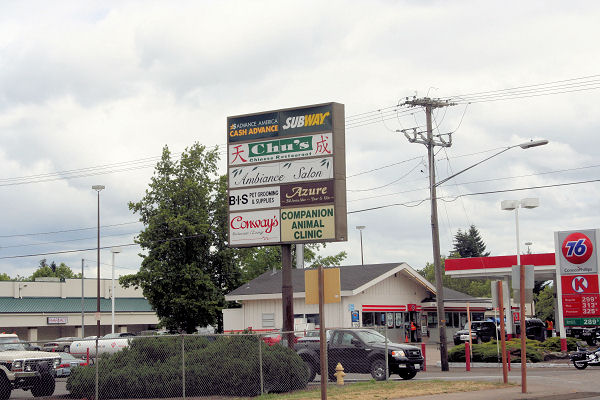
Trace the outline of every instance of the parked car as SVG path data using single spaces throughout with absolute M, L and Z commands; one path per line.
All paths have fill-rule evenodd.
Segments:
M 11 391 L 17 389 L 30 390 L 33 397 L 50 396 L 54 393 L 55 387 L 55 368 L 60 364 L 60 357 L 55 353 L 40 351 L 26 351 L 20 340 L 16 334 L 6 334 L 2 333 L 0 336 L 0 399 L 8 399 L 11 395 Z
M 286 338 L 281 336 L 282 335 L 281 331 L 275 331 L 273 332 L 262 336 L 262 340 L 267 344 L 270 346 L 281 343 L 285 344 Z M 299 337 L 294 335 L 294 343 L 298 343 Z
M 537 318 L 526 318 L 526 337 L 533 340 L 545 341 L 546 337 L 546 326 L 544 322 Z M 520 333 L 520 324 L 518 321 L 515 325 L 517 335 L 521 334 Z
M 103 336 L 101 337 L 104 339 L 115 338 L 119 338 L 136 336 L 136 334 L 135 333 L 127 332 L 122 332 L 120 333 L 110 333 Z
M 473 343 L 486 342 L 496 338 L 500 333 L 493 321 L 471 321 L 471 337 Z M 454 344 L 457 345 L 469 341 L 469 322 L 467 322 L 462 330 L 457 331 L 453 336 Z
M 598 341 L 598 337 L 600 334 L 600 330 L 595 327 L 583 327 L 569 326 L 565 328 L 567 337 L 573 337 L 581 340 L 587 342 L 588 345 L 594 345 Z
M 61 359 L 60 363 L 56 370 L 57 377 L 66 377 L 70 375 L 73 368 L 80 366 L 84 366 L 88 365 L 87 361 L 83 359 L 77 358 L 69 353 L 63 352 L 59 353 Z
M 370 329 L 334 329 L 329 331 L 331 336 L 327 344 L 328 373 L 329 379 L 334 379 L 335 368 L 338 363 L 342 364 L 346 373 L 370 373 L 375 380 L 384 380 L 386 376 L 386 370 L 391 374 L 397 374 L 403 379 L 413 379 L 423 368 L 424 359 L 419 348 L 411 345 L 392 343 L 377 331 Z M 310 381 L 314 380 L 316 374 L 321 374 L 320 367 L 320 341 L 307 341 L 295 346 L 297 353 L 306 364 Z M 385 360 L 386 347 L 388 355 L 388 368 L 386 368 Z
M 51 352 L 69 352 L 70 346 L 72 342 L 79 339 L 75 337 L 62 337 L 54 340 L 55 341 L 48 342 L 43 344 L 43 350 Z
M 309 342 L 320 342 L 320 331 L 309 331 L 305 332 L 304 336 L 300 337 L 297 338 L 296 343 L 299 344 Z M 331 330 L 327 330 L 326 333 L 326 340 L 329 341 L 331 336 Z
M 21 340 L 20 341 L 27 352 L 28 351 L 41 351 L 42 349 L 39 345 Z

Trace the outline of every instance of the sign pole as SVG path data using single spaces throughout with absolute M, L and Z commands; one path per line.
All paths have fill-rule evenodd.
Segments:
M 323 400 L 327 400 L 327 383 L 329 376 L 327 356 L 327 344 L 325 324 L 324 305 L 324 273 L 322 265 L 319 265 L 318 270 L 319 303 L 320 333 L 320 352 L 321 398 Z
M 293 301 L 292 268 L 292 263 L 291 244 L 281 244 L 282 262 L 282 301 L 283 323 L 282 330 L 285 334 L 287 338 L 289 348 L 293 350 L 294 348 L 294 322 Z
M 497 285 L 498 295 L 498 300 L 500 324 L 501 348 L 502 359 L 503 381 L 506 385 L 508 382 L 507 361 L 506 352 L 505 329 L 504 314 L 503 293 L 502 280 L 499 280 Z
M 526 354 L 526 327 L 525 304 L 525 265 L 519 265 L 520 271 L 520 322 L 521 330 L 520 328 L 521 342 L 521 364 L 522 386 L 522 393 L 527 393 L 526 370 L 526 365 L 527 361 Z

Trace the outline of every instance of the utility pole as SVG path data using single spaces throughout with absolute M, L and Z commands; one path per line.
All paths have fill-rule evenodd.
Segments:
M 431 211 L 431 224 L 433 248 L 433 258 L 435 273 L 436 293 L 438 324 L 440 339 L 440 349 L 441 367 L 442 371 L 449 371 L 447 352 L 446 322 L 445 317 L 443 286 L 442 276 L 443 274 L 440 257 L 439 229 L 438 224 L 435 172 L 434 146 L 450 147 L 452 143 L 451 133 L 445 134 L 433 135 L 432 120 L 432 109 L 455 105 L 452 103 L 425 97 L 419 99 L 406 100 L 404 104 L 414 107 L 424 107 L 426 115 L 426 132 L 418 132 L 417 128 L 401 131 L 411 143 L 420 143 L 427 147 L 428 155 Z

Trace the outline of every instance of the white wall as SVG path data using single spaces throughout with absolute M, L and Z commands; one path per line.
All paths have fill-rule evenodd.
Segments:
M 325 304 L 325 325 L 330 328 L 337 327 L 351 327 L 351 316 L 348 306 L 354 303 L 354 309 L 361 312 L 363 304 L 393 305 L 419 304 L 427 295 L 427 289 L 404 272 L 400 272 L 389 277 L 354 296 L 343 296 L 340 303 Z M 250 327 L 254 330 L 269 329 L 262 326 L 262 313 L 275 313 L 275 329 L 281 329 L 283 323 L 281 298 L 276 300 L 251 300 L 243 301 L 242 313 L 223 310 L 225 330 L 237 329 L 241 330 Z M 294 299 L 294 314 L 318 314 L 318 304 L 307 305 L 303 297 Z M 243 327 L 227 329 L 228 326 Z M 232 322 L 231 318 L 237 320 Z
M 6 281 L 0 281 L 0 297 L 9 297 L 18 298 L 20 293 L 20 297 L 53 297 L 64 298 L 81 297 L 81 279 L 66 279 L 65 282 L 28 282 Z M 116 297 L 143 298 L 142 290 L 133 288 L 124 288 L 120 286 L 117 279 L 115 279 L 115 293 Z M 86 279 L 84 281 L 84 297 L 97 297 L 97 279 Z M 100 279 L 100 295 L 104 298 L 110 298 L 110 292 L 112 288 L 112 284 L 110 279 Z

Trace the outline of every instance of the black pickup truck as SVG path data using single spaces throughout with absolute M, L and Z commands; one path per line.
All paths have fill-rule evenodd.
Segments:
M 385 356 L 386 340 L 384 336 L 372 329 L 335 329 L 327 331 L 329 339 L 327 345 L 328 371 L 329 378 L 333 379 L 336 365 L 340 362 L 346 373 L 370 373 L 374 379 L 380 381 L 386 378 Z M 393 343 L 388 340 L 387 344 L 388 354 L 388 368 L 389 374 L 398 374 L 403 379 L 411 379 L 415 377 L 418 371 L 422 370 L 424 361 L 420 349 L 415 346 Z M 316 341 L 299 341 L 295 347 L 297 353 L 306 364 L 309 371 L 309 381 L 314 380 L 316 374 L 320 374 L 320 342 Z

